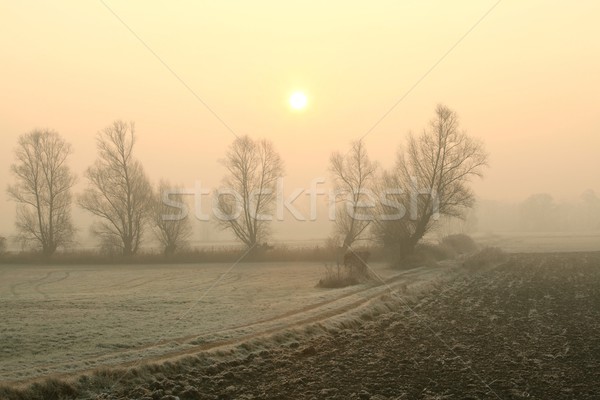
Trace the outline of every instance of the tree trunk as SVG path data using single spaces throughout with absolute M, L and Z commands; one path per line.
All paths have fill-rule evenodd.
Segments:
M 174 244 L 169 244 L 165 246 L 164 251 L 164 255 L 168 257 L 173 255 L 174 254 L 175 254 L 176 249 L 176 245 Z
M 46 244 L 43 244 L 42 253 L 44 257 L 49 257 L 53 255 L 55 253 L 56 249 L 57 246 L 52 243 L 47 243 L 49 244 L 44 243 Z
M 129 256 L 133 255 L 133 252 L 131 240 L 127 240 L 122 244 L 124 244 L 123 251 L 123 256 Z

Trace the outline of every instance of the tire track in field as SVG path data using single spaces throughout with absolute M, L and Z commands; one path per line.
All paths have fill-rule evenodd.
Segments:
M 20 282 L 10 285 L 10 290 L 14 297 L 20 297 L 21 295 L 17 293 L 17 288 L 25 285 L 29 285 L 34 284 L 40 282 L 42 282 L 50 277 L 50 275 L 55 271 L 50 271 L 43 277 L 42 278 L 29 280 L 22 282 Z
M 219 281 L 213 288 L 229 285 L 237 282 L 242 279 L 242 273 L 236 273 L 230 272 L 227 276 Z M 215 279 L 212 280 L 195 284 L 180 288 L 177 288 L 177 292 L 181 292 L 184 293 L 193 289 L 198 290 L 204 289 L 210 287 L 211 283 L 215 281 Z M 220 274 L 216 279 L 218 279 L 224 274 Z
M 37 293 L 42 295 L 46 299 L 50 298 L 50 296 L 45 292 L 40 289 L 40 287 L 51 284 L 57 283 L 62 281 L 68 279 L 70 275 L 70 271 L 62 271 L 62 273 L 65 275 L 53 281 L 43 281 L 37 284 L 34 288 L 34 289 Z M 54 272 L 60 272 L 60 271 L 53 271 L 49 273 L 51 274 Z
M 147 278 L 144 277 L 137 277 L 121 282 L 102 287 L 101 289 L 103 290 L 110 289 L 114 289 L 129 288 L 132 283 L 134 282 L 138 282 L 143 280 Z
M 132 289 L 144 286 L 148 284 L 159 282 L 162 283 L 174 281 L 181 278 L 181 277 L 171 272 L 170 273 L 166 273 L 154 278 L 140 277 L 133 278 L 126 281 L 117 283 L 99 288 L 95 288 L 98 290 L 105 290 L 110 289 L 125 290 Z

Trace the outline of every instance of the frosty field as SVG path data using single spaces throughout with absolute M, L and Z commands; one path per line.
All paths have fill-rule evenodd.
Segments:
M 386 285 L 363 285 L 337 290 L 316 289 L 315 285 L 325 270 L 322 263 L 291 263 L 246 263 L 233 266 L 229 264 L 177 265 L 42 266 L 0 265 L 0 382 L 9 383 L 114 365 L 126 363 L 133 364 L 149 359 L 156 359 L 191 353 L 310 322 L 318 321 L 357 307 L 386 290 Z M 404 272 L 392 271 L 382 264 L 374 264 L 373 269 L 393 286 L 432 279 L 441 270 L 419 269 Z

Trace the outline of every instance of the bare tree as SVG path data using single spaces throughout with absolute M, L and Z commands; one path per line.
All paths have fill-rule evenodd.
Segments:
M 165 181 L 161 181 L 154 199 L 153 220 L 153 231 L 155 236 L 164 249 L 164 254 L 168 256 L 173 254 L 178 250 L 185 246 L 192 233 L 192 227 L 189 219 L 187 215 L 187 208 L 183 202 L 182 187 L 176 187 Z M 176 210 L 183 210 L 177 213 Z
M 392 171 L 384 174 L 379 194 L 387 199 L 377 220 L 375 232 L 385 246 L 393 249 L 401 258 L 411 253 L 418 242 L 432 227 L 437 215 L 463 218 L 466 210 L 473 206 L 475 198 L 469 184 L 472 177 L 482 177 L 482 169 L 487 166 L 487 156 L 482 143 L 459 130 L 459 123 L 457 114 L 445 106 L 438 105 L 435 112 L 435 118 L 430 122 L 430 127 L 417 137 L 410 135 L 408 139 L 406 149 L 399 151 L 396 166 Z M 395 203 L 404 215 L 393 218 L 389 208 L 390 203 Z M 381 194 L 383 190 L 396 189 L 400 192 L 388 192 Z
M 57 132 L 49 130 L 35 130 L 30 133 L 21 135 L 15 153 L 17 162 L 10 167 L 18 182 L 8 187 L 8 196 L 18 204 L 16 226 L 19 233 L 19 238 L 28 244 L 33 243 L 38 244 L 44 255 L 49 256 L 53 254 L 58 247 L 66 245 L 73 239 L 74 229 L 71 218 L 71 190 L 76 180 L 67 163 L 67 159 L 72 153 L 72 147 Z
M 151 214 L 152 206 L 152 189 L 140 162 L 134 158 L 133 153 L 135 142 L 134 123 L 128 124 L 122 121 L 116 121 L 99 133 L 97 139 L 97 145 L 99 157 L 93 165 L 87 169 L 85 175 L 89 183 L 88 187 L 79 199 L 79 205 L 101 219 L 94 227 L 94 232 L 98 235 L 104 246 L 120 249 L 123 255 L 131 255 L 137 252 L 141 243 L 145 226 Z
M 366 206 L 372 201 L 373 186 L 377 170 L 377 164 L 369 159 L 364 143 L 360 140 L 352 143 L 350 151 L 345 154 L 335 153 L 330 156 L 330 171 L 333 177 L 333 182 L 336 193 L 344 203 L 345 207 L 337 208 L 335 221 L 336 233 L 343 239 L 342 248 L 344 252 L 365 233 L 373 218 Z
M 276 198 L 277 179 L 283 174 L 283 163 L 279 155 L 275 151 L 271 142 L 264 140 L 254 140 L 247 136 L 236 138 L 229 148 L 225 158 L 222 162 L 229 174 L 223 179 L 224 190 L 218 192 L 217 206 L 220 214 L 218 221 L 222 228 L 232 231 L 238 239 L 251 249 L 268 237 L 269 229 L 269 223 L 272 217 L 269 213 Z

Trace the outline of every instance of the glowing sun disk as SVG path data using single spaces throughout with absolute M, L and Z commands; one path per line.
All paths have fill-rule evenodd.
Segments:
M 302 92 L 294 92 L 290 97 L 289 102 L 291 107 L 295 110 L 300 110 L 305 108 L 307 104 L 307 99 L 306 95 Z

